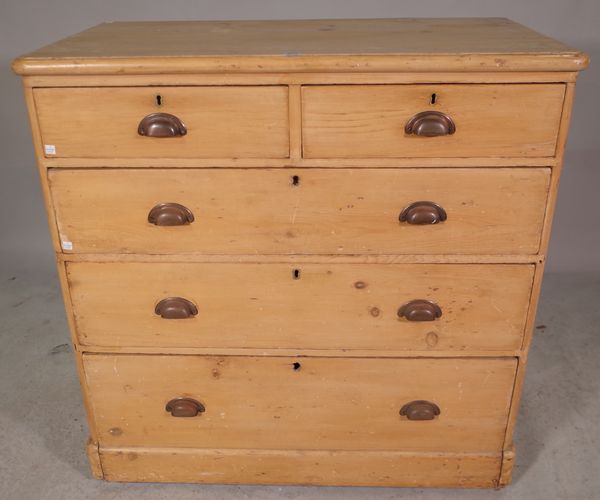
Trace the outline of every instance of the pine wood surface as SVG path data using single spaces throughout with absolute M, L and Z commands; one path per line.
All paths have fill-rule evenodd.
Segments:
M 230 86 L 226 87 L 179 87 L 166 89 L 150 87 L 118 88 L 51 88 L 35 89 L 34 94 L 43 143 L 55 147 L 55 157 L 72 157 L 101 158 L 118 156 L 143 158 L 180 157 L 188 158 L 243 157 L 284 158 L 289 156 L 288 117 L 288 103 L 287 88 L 283 86 Z M 182 120 L 188 131 L 184 137 L 157 138 L 138 135 L 138 125 L 145 116 L 158 112 L 172 114 Z M 156 103 L 159 95 L 161 104 Z
M 23 80 L 39 171 L 91 436 L 86 448 L 93 477 L 119 481 L 363 485 L 430 487 L 502 487 L 510 482 L 515 453 L 512 441 L 524 379 L 573 102 L 575 79 L 588 63 L 587 55 L 505 19 L 385 20 L 106 23 L 15 60 L 13 67 Z M 456 121 L 457 133 L 450 137 L 420 138 L 402 134 L 407 117 L 425 109 L 445 111 Z M 186 138 L 146 141 L 136 133 L 140 118 L 157 110 L 181 115 L 189 129 Z M 394 316 L 399 302 L 418 292 L 443 304 L 444 315 L 432 324 L 408 324 Z M 409 227 L 398 224 L 399 209 L 417 198 L 437 201 L 448 210 L 448 221 L 434 226 Z M 187 323 L 166 323 L 151 312 L 160 294 L 187 294 L 199 303 L 200 315 Z M 198 217 L 191 226 L 160 229 L 145 222 L 149 208 L 161 201 L 185 201 Z M 208 412 L 192 420 L 170 417 L 163 405 L 175 393 L 197 397 L 207 404 Z M 397 414 L 405 398 L 436 400 L 443 412 L 431 422 L 411 422 Z M 56 147 L 56 155 L 44 154 L 47 143 Z M 293 175 L 300 176 L 300 187 L 289 186 Z M 290 278 L 293 268 L 301 271 L 300 280 Z
M 474 351 L 519 349 L 522 341 L 533 277 L 533 265 L 440 265 L 310 264 L 295 266 L 288 264 L 68 263 L 66 267 L 80 344 L 93 346 L 306 349 L 374 349 L 383 351 L 438 350 Z M 155 304 L 167 297 L 183 297 L 193 302 L 199 308 L 197 316 L 182 320 L 163 319 L 154 312 Z M 397 316 L 399 307 L 415 299 L 431 300 L 442 308 L 442 316 L 435 321 L 415 322 Z
M 452 359 L 310 358 L 210 356 L 162 356 L 86 354 L 84 358 L 86 383 L 89 387 L 100 447 L 124 446 L 291 449 L 387 450 L 457 452 L 499 452 L 502 448 L 516 365 L 516 359 Z M 434 420 L 412 421 L 399 416 L 400 407 L 414 400 L 427 400 L 439 405 L 442 414 Z M 166 402 L 179 397 L 191 397 L 206 406 L 206 412 L 196 417 L 178 418 L 165 411 Z M 294 362 L 300 362 L 300 369 L 295 369 Z
M 188 170 L 175 173 L 165 170 L 53 170 L 48 173 L 61 242 L 71 242 L 73 253 L 210 254 L 467 254 L 529 254 L 538 253 L 549 181 L 550 169 L 536 168 L 498 169 L 361 169 L 340 171 L 323 169 L 297 170 Z M 417 226 L 398 222 L 399 214 L 406 205 L 421 200 L 433 201 L 446 209 L 448 220 L 436 225 Z M 187 206 L 197 219 L 188 226 L 159 227 L 147 222 L 148 212 L 160 202 L 175 202 Z M 299 175 L 299 186 L 292 185 L 292 175 Z
M 358 19 L 274 21 L 150 22 L 122 22 L 102 24 L 14 60 L 13 69 L 20 74 L 84 74 L 198 72 L 297 71 L 492 71 L 531 70 L 576 71 L 585 68 L 588 62 L 587 55 L 505 18 L 456 18 L 452 19 Z
M 126 447 L 126 448 L 100 448 L 104 478 L 111 481 L 258 484 L 285 484 L 355 486 L 474 488 L 490 488 L 497 487 L 502 458 L 500 454 L 417 453 L 396 451 L 294 450 L 235 450 L 227 449 Z
M 565 89 L 563 84 L 505 85 L 448 85 L 308 86 L 302 87 L 303 116 L 303 155 L 308 158 L 438 157 L 501 156 L 507 157 L 554 156 Z M 457 126 L 454 134 L 441 137 L 422 137 L 405 134 L 404 125 L 414 115 L 423 111 L 435 111 L 447 114 Z

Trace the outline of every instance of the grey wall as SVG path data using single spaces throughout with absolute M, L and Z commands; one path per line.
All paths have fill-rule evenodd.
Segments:
M 103 21 L 128 20 L 334 18 L 383 17 L 460 17 L 483 16 L 508 17 L 587 52 L 593 64 L 579 79 L 572 126 L 547 267 L 552 271 L 600 271 L 600 217 L 597 211 L 597 193 L 600 186 L 600 101 L 598 97 L 600 77 L 600 4 L 599 0 L 449 0 L 445 1 L 421 0 L 409 2 L 394 0 L 227 0 L 206 1 L 163 0 L 0 0 L 0 262 L 2 274 L 25 269 L 52 272 L 53 259 L 19 80 L 9 69 L 12 58 Z

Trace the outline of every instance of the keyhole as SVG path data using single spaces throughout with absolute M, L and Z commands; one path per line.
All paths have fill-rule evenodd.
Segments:
M 157 106 L 161 106 L 162 104 L 162 96 L 160 95 L 156 95 L 156 102 Z
M 296 371 L 300 370 L 301 366 L 302 365 L 298 362 L 294 362 L 292 366 L 293 366 L 293 370 Z
M 297 280 L 300 279 L 300 269 L 294 269 L 292 275 L 293 275 L 293 279 Z
M 291 182 L 292 186 L 299 186 L 300 182 L 300 177 L 297 175 L 295 175 L 291 177 Z
M 431 103 L 432 105 L 436 104 L 437 98 L 437 94 L 435 93 L 434 92 L 431 96 Z

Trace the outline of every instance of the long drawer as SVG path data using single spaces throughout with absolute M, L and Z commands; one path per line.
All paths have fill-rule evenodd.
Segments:
M 502 448 L 517 361 L 513 359 L 409 359 L 161 356 L 84 354 L 84 369 L 101 448 L 125 446 L 274 449 L 379 450 L 482 452 L 497 451 Z
M 53 169 L 49 171 L 49 181 L 62 247 L 67 252 L 94 253 L 189 254 L 535 254 L 539 248 L 550 176 L 549 168 L 425 168 L 421 169 L 263 169 L 256 170 L 180 169 Z
M 289 264 L 208 263 L 84 263 L 68 262 L 67 268 L 71 299 L 79 340 L 83 345 L 145 347 L 264 348 L 414 350 L 454 350 L 466 352 L 520 348 L 527 312 L 534 267 L 529 265 L 321 264 L 304 264 L 295 267 Z
M 236 158 L 241 157 L 284 158 L 289 156 L 288 91 L 286 86 L 214 86 L 210 87 L 147 87 L 61 88 L 45 88 L 33 89 L 41 134 L 47 157 L 112 158 Z
M 430 157 L 554 157 L 565 89 L 564 84 L 525 84 L 441 85 L 360 85 L 306 86 L 302 88 L 303 110 L 303 154 L 309 158 Z

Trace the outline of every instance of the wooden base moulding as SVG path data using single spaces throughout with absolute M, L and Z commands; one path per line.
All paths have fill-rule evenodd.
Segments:
M 493 454 L 417 453 L 386 451 L 313 451 L 242 449 L 150 448 L 92 448 L 90 462 L 102 464 L 100 469 L 93 469 L 105 480 L 128 482 L 175 482 L 221 484 L 264 484 L 355 486 L 383 486 L 457 488 L 495 488 L 509 483 L 514 452 Z

